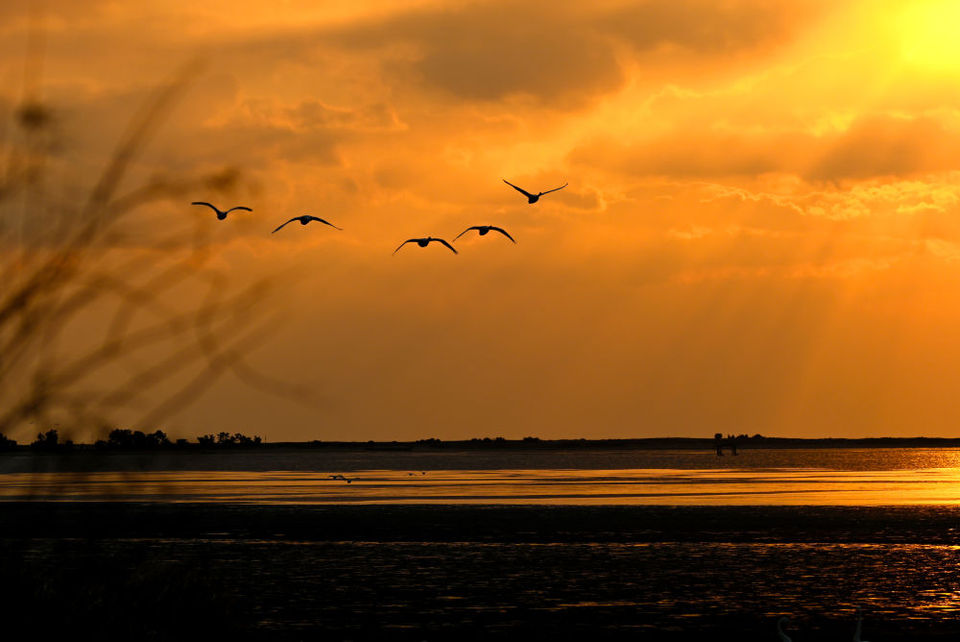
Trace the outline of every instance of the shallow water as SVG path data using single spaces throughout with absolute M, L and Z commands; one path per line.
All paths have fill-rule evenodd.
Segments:
M 605 505 L 880 505 L 953 504 L 960 501 L 960 450 L 954 449 L 752 451 L 733 458 L 688 451 L 544 452 L 475 452 L 387 454 L 372 452 L 334 453 L 299 451 L 292 453 L 252 453 L 217 455 L 162 455 L 150 460 L 138 455 L 94 455 L 77 458 L 7 458 L 0 469 L 0 500 L 211 502 L 282 504 L 379 503 Z M 51 470 L 58 462 L 68 470 Z M 330 478 L 340 474 L 351 481 Z
M 0 501 L 28 501 L 0 507 L 0 566 L 16 567 L 27 583 L 45 577 L 36 593 L 50 594 L 51 578 L 62 577 L 67 595 L 111 596 L 118 578 L 167 577 L 176 590 L 190 589 L 189 576 L 163 569 L 200 567 L 205 582 L 192 590 L 201 595 L 211 586 L 231 599 L 254 639 L 307 640 L 570 639 L 665 640 L 710 639 L 774 640 L 777 617 L 789 613 L 792 640 L 851 640 L 856 606 L 865 609 L 863 638 L 876 641 L 960 639 L 960 449 L 747 451 L 737 457 L 687 451 L 455 451 L 398 453 L 302 450 L 204 454 L 42 456 L 16 455 L 0 458 Z M 77 623 L 104 600 L 77 604 Z M 154 626 L 175 626 L 163 615 Z M 104 569 L 112 580 L 97 584 Z M 329 478 L 343 473 L 351 483 Z

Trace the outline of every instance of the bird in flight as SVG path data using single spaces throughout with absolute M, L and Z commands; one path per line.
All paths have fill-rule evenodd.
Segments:
M 332 227 L 338 230 L 342 230 L 342 229 L 321 218 L 310 215 L 304 215 L 297 217 L 293 217 L 275 229 L 272 233 L 275 233 L 290 223 L 298 220 L 302 225 L 306 225 L 312 221 L 317 221 Z
M 335 474 L 337 475 L 330 475 L 329 478 L 335 480 L 340 480 L 344 481 L 349 484 L 353 481 L 353 479 L 347 478 L 344 475 L 340 474 Z
M 502 228 L 490 225 L 486 225 L 482 226 L 472 226 L 466 229 L 453 239 L 454 242 L 464 234 L 472 230 L 477 230 L 480 236 L 484 236 L 491 231 L 495 231 L 501 233 L 513 242 L 516 243 L 512 236 Z
M 458 253 L 456 249 L 446 241 L 444 239 L 431 237 L 427 237 L 425 238 L 415 238 L 404 241 L 394 252 L 394 254 L 405 245 L 408 243 L 415 242 L 421 247 L 427 247 L 428 243 L 436 241 L 444 245 L 456 254 Z
M 236 206 L 224 211 L 207 202 L 192 202 L 191 205 L 200 205 L 209 207 L 215 211 L 218 220 L 225 220 L 228 213 L 237 210 L 241 210 L 250 212 L 254 211 L 251 208 L 243 206 Z
M 562 189 L 568 185 L 566 182 L 563 186 L 534 194 L 530 193 L 519 187 L 503 179 L 505 183 L 520 192 L 527 197 L 529 205 L 530 204 L 536 203 L 540 197 L 546 194 Z

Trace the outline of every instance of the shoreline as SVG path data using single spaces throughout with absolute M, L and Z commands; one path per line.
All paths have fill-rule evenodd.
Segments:
M 715 451 L 717 442 L 710 438 L 658 437 L 652 438 L 597 439 L 492 439 L 448 440 L 424 439 L 412 441 L 326 441 L 317 440 L 298 442 L 288 441 L 266 442 L 255 445 L 240 445 L 232 444 L 211 446 L 197 443 L 176 444 L 147 448 L 100 447 L 85 443 L 62 445 L 55 448 L 36 448 L 22 443 L 0 451 L 0 456 L 15 454 L 57 455 L 127 453 L 226 453 L 272 451 L 280 450 L 382 452 L 503 451 L 559 450 L 564 451 L 593 450 L 670 450 Z M 783 437 L 747 437 L 736 440 L 739 451 L 789 449 L 805 449 L 960 448 L 960 437 L 795 438 Z

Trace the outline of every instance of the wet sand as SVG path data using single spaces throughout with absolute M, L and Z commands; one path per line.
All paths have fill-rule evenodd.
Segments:
M 521 542 L 542 543 L 565 542 L 731 542 L 828 543 L 903 543 L 960 545 L 960 506 L 897 506 L 863 507 L 833 506 L 565 506 L 335 505 L 311 506 L 51 502 L 11 502 L 0 504 L 0 538 L 196 538 L 283 539 L 296 541 L 431 542 Z
M 258 640 L 369 640 L 528 639 L 668 640 L 707 639 L 774 640 L 777 616 L 790 613 L 793 640 L 852 639 L 854 606 L 866 608 L 865 640 L 955 639 L 960 633 L 960 510 L 956 507 L 823 507 L 493 506 L 297 506 L 26 502 L 0 505 L 0 562 L 13 631 L 68 635 L 70 627 L 94 631 L 103 639 L 193 639 L 197 636 Z
M 960 640 L 960 462 L 960 450 L 766 450 L 733 458 L 693 451 L 538 451 L 533 453 L 276 451 L 152 457 L 114 453 L 77 457 L 12 457 L 2 460 L 0 523 L 0 603 L 5 606 L 4 632 L 9 639 L 71 639 L 80 630 L 101 640 L 510 640 L 517 639 L 666 640 L 776 640 L 776 618 L 789 614 L 792 640 L 852 640 L 855 607 L 865 609 L 864 640 Z M 359 479 L 350 485 L 328 478 L 334 471 Z M 905 505 L 873 505 L 886 497 Z

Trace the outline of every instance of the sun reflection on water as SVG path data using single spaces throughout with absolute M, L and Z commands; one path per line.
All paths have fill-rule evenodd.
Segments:
M 960 476 L 956 467 L 884 470 L 834 470 L 810 467 L 806 468 L 639 469 L 584 470 L 576 469 L 434 470 L 415 476 L 404 470 L 356 470 L 344 480 L 331 478 L 337 471 L 197 471 L 8 473 L 0 475 L 0 500 L 43 500 L 195 502 L 227 502 L 273 504 L 381 503 L 632 505 L 898 505 L 953 504 L 960 502 Z M 951 453 L 934 463 L 957 463 L 958 453 Z

